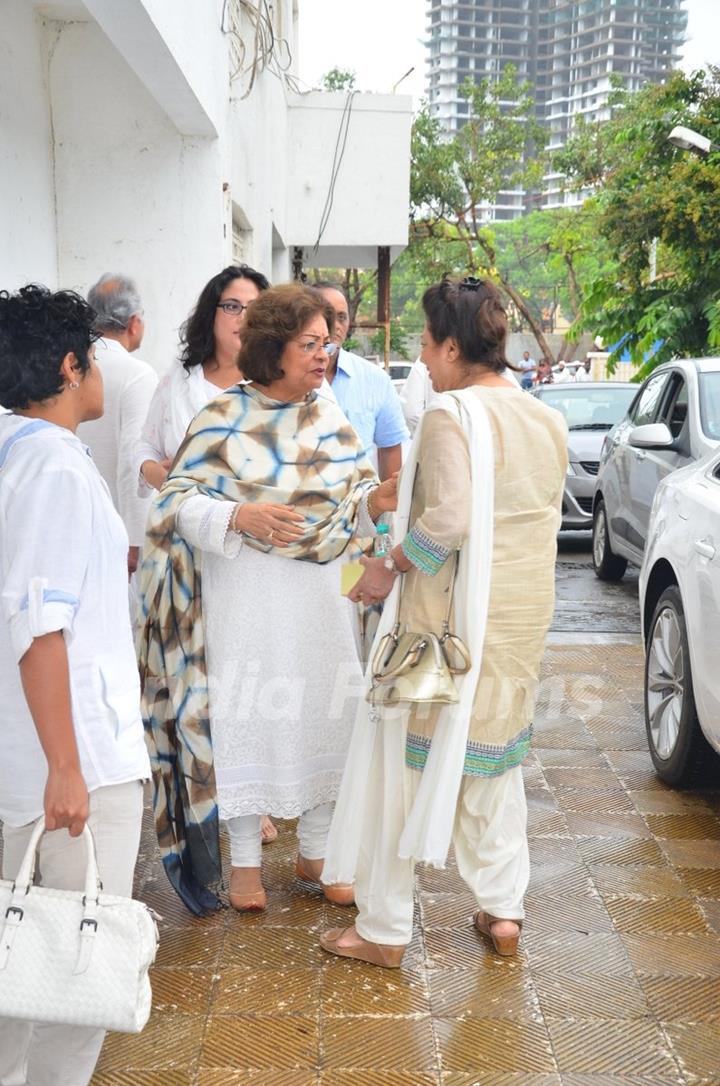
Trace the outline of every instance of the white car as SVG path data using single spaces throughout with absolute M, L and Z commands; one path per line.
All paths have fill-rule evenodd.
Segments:
M 673 473 L 660 483 L 653 502 L 639 584 L 643 636 L 646 649 L 645 686 L 646 729 L 650 753 L 658 775 L 670 785 L 686 785 L 711 771 L 717 781 L 720 777 L 720 685 L 718 650 L 720 643 L 720 456 L 716 451 L 705 458 Z
M 648 519 L 657 485 L 670 473 L 704 457 L 720 445 L 720 357 L 695 360 L 678 360 L 659 366 L 641 386 L 627 413 L 608 435 L 603 446 L 593 500 L 593 562 L 596 575 L 603 580 L 618 580 L 623 576 L 628 562 L 641 565 L 646 542 Z

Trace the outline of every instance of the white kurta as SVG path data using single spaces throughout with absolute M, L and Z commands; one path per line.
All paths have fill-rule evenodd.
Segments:
M 177 523 L 186 540 L 202 549 L 202 599 L 209 684 L 210 719 L 220 818 L 266 813 L 289 819 L 336 797 L 353 726 L 364 690 L 346 599 L 339 594 L 342 559 L 323 565 L 255 551 L 226 529 L 234 504 L 198 495 L 184 502 Z

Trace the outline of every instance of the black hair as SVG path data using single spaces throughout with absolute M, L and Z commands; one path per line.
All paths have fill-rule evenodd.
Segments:
M 269 280 L 261 273 L 245 264 L 228 266 L 211 278 L 201 292 L 194 309 L 180 330 L 180 341 L 181 345 L 180 360 L 188 373 L 194 366 L 201 365 L 213 356 L 215 348 L 214 327 L 217 305 L 225 288 L 236 279 L 247 279 L 253 282 L 261 293 L 270 287 Z
M 440 344 L 450 337 L 456 340 L 463 362 L 468 365 L 481 364 L 499 374 L 510 367 L 505 354 L 508 326 L 506 313 L 498 290 L 490 281 L 467 277 L 458 283 L 445 279 L 425 291 L 422 302 L 429 330 L 434 340 Z
M 347 290 L 345 288 L 342 284 L 328 280 L 321 280 L 308 284 L 308 285 L 315 289 L 321 290 L 326 289 L 331 289 L 340 293 L 345 299 L 349 308 L 350 302 Z
M 69 352 L 75 355 L 77 372 L 82 378 L 90 368 L 89 349 L 99 334 L 94 330 L 95 312 L 78 293 L 67 290 L 52 292 L 42 285 L 28 284 L 16 293 L 0 290 L 0 404 L 9 409 L 24 409 L 49 399 L 63 392 L 64 380 L 60 372 L 63 360 Z

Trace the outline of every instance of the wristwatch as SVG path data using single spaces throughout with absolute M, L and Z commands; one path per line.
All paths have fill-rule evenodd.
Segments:
M 383 567 L 395 575 L 399 575 L 400 571 L 394 558 L 391 552 L 390 552 L 383 557 Z

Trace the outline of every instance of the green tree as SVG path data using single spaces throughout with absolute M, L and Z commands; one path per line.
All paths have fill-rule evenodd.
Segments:
M 500 192 L 520 187 L 529 192 L 540 185 L 544 169 L 544 132 L 535 120 L 534 107 L 529 84 L 518 82 L 515 69 L 508 64 L 498 81 L 466 82 L 460 91 L 467 101 L 467 120 L 455 135 L 447 136 L 425 106 L 417 116 L 413 128 L 411 182 L 411 238 L 450 244 L 453 263 L 459 250 L 463 252 L 463 270 L 487 275 L 498 284 L 534 335 L 543 354 L 550 356 L 551 352 L 540 323 L 526 299 L 516 288 L 511 268 L 499 266 L 494 230 L 483 218 L 483 209 L 495 203 Z
M 622 343 L 614 354 L 628 348 L 634 362 L 643 364 L 642 375 L 669 358 L 707 355 L 720 350 L 720 70 L 713 68 L 689 76 L 676 71 L 665 84 L 648 86 L 635 94 L 615 91 L 613 117 L 602 125 L 582 125 L 554 163 L 579 189 L 596 186 L 589 206 L 597 216 L 598 228 L 610 250 L 614 263 L 595 277 L 581 305 L 580 324 L 601 334 L 608 344 Z M 673 147 L 667 139 L 671 128 L 683 123 L 714 141 L 709 156 L 703 157 Z
M 321 80 L 321 86 L 324 91 L 347 91 L 355 88 L 356 75 L 354 71 L 334 67 L 324 74 Z

